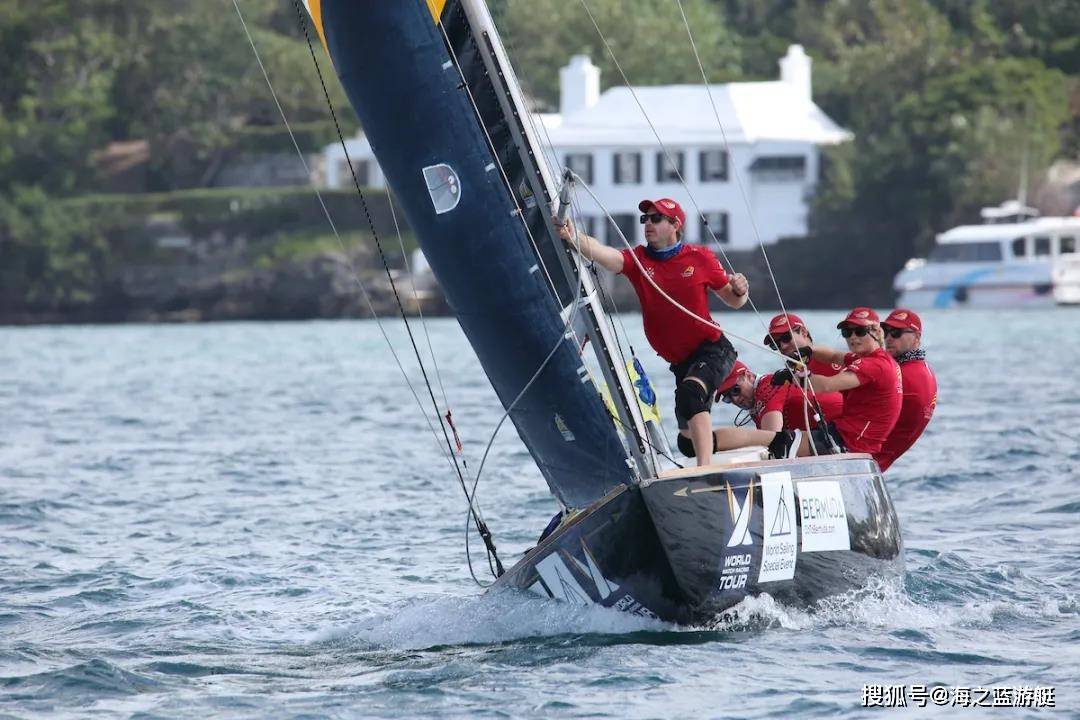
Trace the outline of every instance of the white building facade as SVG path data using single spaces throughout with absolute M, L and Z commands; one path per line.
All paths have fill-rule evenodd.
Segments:
M 638 201 L 669 196 L 681 203 L 687 215 L 686 240 L 744 250 L 806 233 L 809 203 L 819 176 L 821 146 L 848 141 L 852 135 L 835 124 L 812 102 L 811 59 L 795 44 L 780 62 L 780 81 L 704 85 L 614 87 L 600 94 L 599 71 L 586 56 L 574 56 L 560 72 L 560 113 L 534 115 L 536 133 L 556 177 L 567 166 L 580 176 L 597 200 L 581 187 L 576 194 L 577 216 L 585 231 L 612 246 L 623 247 L 616 225 L 632 245 L 640 241 Z M 384 188 L 385 181 L 363 136 L 348 141 L 349 151 L 361 185 Z M 333 188 L 352 184 L 340 144 L 326 148 L 326 183 Z

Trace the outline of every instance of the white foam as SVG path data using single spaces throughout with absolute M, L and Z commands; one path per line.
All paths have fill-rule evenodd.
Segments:
M 470 597 L 439 597 L 411 600 L 385 612 L 374 613 L 347 628 L 329 629 L 316 634 L 315 642 L 354 643 L 394 649 L 419 649 L 445 645 L 490 644 L 531 637 L 571 634 L 622 634 L 643 631 L 659 631 L 675 629 L 671 624 L 596 606 L 580 606 L 512 593 L 496 593 Z

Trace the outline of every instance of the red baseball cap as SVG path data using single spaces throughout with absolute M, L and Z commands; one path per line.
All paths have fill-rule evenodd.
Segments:
M 792 313 L 782 313 L 773 317 L 770 322 L 768 329 L 768 334 L 763 341 L 764 344 L 769 345 L 773 337 L 791 331 L 795 328 L 806 328 L 805 324 L 800 317 Z
M 889 316 L 880 324 L 901 329 L 909 329 L 921 333 L 922 325 L 920 317 L 913 311 L 903 308 L 897 308 L 891 312 Z
M 837 324 L 837 328 L 841 328 L 846 325 L 852 325 L 865 327 L 879 322 L 879 316 L 871 309 L 867 307 L 856 307 L 848 314 L 844 320 Z
M 717 388 L 716 393 L 719 395 L 731 389 L 736 383 L 738 379 L 742 374 L 750 372 L 749 368 L 741 361 L 735 361 L 733 368 L 729 374 Z
M 668 198 L 663 198 L 655 200 L 642 200 L 638 205 L 640 212 L 647 213 L 654 210 L 669 218 L 679 221 L 680 226 L 685 226 L 686 216 L 679 203 L 672 199 Z

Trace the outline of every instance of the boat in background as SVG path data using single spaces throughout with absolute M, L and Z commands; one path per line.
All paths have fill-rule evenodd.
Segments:
M 894 279 L 894 288 L 898 296 L 897 305 L 914 309 L 965 307 L 977 308 L 1050 306 L 1063 297 L 1077 297 L 1073 302 L 1080 301 L 1080 217 L 1036 217 L 1038 212 L 1015 201 L 1009 201 L 996 208 L 983 208 L 984 224 L 959 226 L 939 234 L 928 257 L 910 259 Z M 1060 298 L 1056 288 L 1058 281 L 1075 289 L 1063 290 Z

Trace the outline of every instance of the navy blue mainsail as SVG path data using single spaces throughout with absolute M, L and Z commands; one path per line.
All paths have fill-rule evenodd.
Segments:
M 392 191 L 401 204 L 430 265 L 504 407 L 511 405 L 558 343 L 562 343 L 526 393 L 515 404 L 509 416 L 556 497 L 566 505 L 580 508 L 634 477 L 625 446 L 595 386 L 586 373 L 574 336 L 567 336 L 563 309 L 576 301 L 579 285 L 558 271 L 565 250 L 549 241 L 547 198 L 536 196 L 525 179 L 528 169 L 499 99 L 495 87 L 506 79 L 489 73 L 478 52 L 491 36 L 470 26 L 461 3 L 418 0 L 322 0 L 314 10 L 333 63 Z

